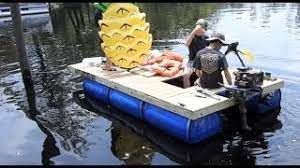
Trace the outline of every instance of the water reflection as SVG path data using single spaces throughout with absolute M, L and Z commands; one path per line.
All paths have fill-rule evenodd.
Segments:
M 295 6 L 296 10 L 295 23 L 298 29 L 299 27 L 300 29 L 300 4 L 296 4 L 292 6 Z
M 150 164 L 153 157 L 157 152 L 162 153 L 178 163 L 185 164 L 227 165 L 255 165 L 255 155 L 264 154 L 268 154 L 268 144 L 263 135 L 264 132 L 273 132 L 276 130 L 281 128 L 281 123 L 277 118 L 281 108 L 275 110 L 264 116 L 250 115 L 250 122 L 255 131 L 250 134 L 243 134 L 235 135 L 240 131 L 239 126 L 235 123 L 239 123 L 239 117 L 237 111 L 228 110 L 227 112 L 231 112 L 225 127 L 224 133 L 214 137 L 200 144 L 190 145 L 183 143 L 168 136 L 155 128 L 133 118 L 113 108 L 108 109 L 105 105 L 88 98 L 84 98 L 82 91 L 78 91 L 73 94 L 77 103 L 90 111 L 93 111 L 102 116 L 112 121 L 112 127 L 111 131 L 112 141 L 111 150 L 115 156 L 124 161 L 125 164 Z
M 254 4 L 250 4 L 250 15 L 249 13 L 250 17 L 250 20 L 253 21 L 257 20 L 257 6 Z
M 23 30 L 23 24 L 21 23 L 18 25 L 16 23 L 17 21 L 13 22 L 18 26 L 20 26 L 18 28 L 14 30 L 14 32 L 16 39 L 21 41 L 23 42 L 18 43 L 17 49 L 20 55 L 18 59 L 22 59 L 22 61 L 20 60 L 22 76 L 24 85 L 29 108 L 28 111 L 24 111 L 28 118 L 35 121 L 42 132 L 44 132 L 47 136 L 44 142 L 43 147 L 42 154 L 41 152 L 42 158 L 41 163 L 45 165 L 53 164 L 52 163 L 50 159 L 52 159 L 51 158 L 60 154 L 59 148 L 55 145 L 56 142 L 51 132 L 35 119 L 36 116 L 41 114 L 38 110 L 36 106 L 36 95 L 34 87 L 34 82 L 33 82 L 30 68 L 31 68 L 29 63 L 24 44 L 24 37 L 22 32 L 18 33 L 19 32 Z M 36 49 L 39 49 L 39 46 L 37 42 L 35 36 L 34 38 L 34 42 Z M 14 20 L 18 20 L 22 19 L 20 17 L 20 13 L 16 14 L 15 13 L 17 19 L 14 18 Z M 38 50 L 37 53 L 39 54 Z
M 80 27 L 85 27 L 85 24 L 82 11 L 82 4 L 80 3 L 65 3 L 63 4 L 64 10 L 66 10 L 70 20 L 76 31 L 78 32 Z
M 56 145 L 56 141 L 54 137 L 50 131 L 42 124 L 36 119 L 36 116 L 41 114 L 38 110 L 36 106 L 36 98 L 33 81 L 29 78 L 28 78 L 22 82 L 24 82 L 24 84 L 26 93 L 29 109 L 30 110 L 26 111 L 25 112 L 29 119 L 30 119 L 36 122 L 41 131 L 45 134 L 46 134 L 46 137 L 43 144 L 43 149 L 41 153 L 42 158 L 41 163 L 44 165 L 50 165 L 55 164 L 50 159 L 55 156 L 60 155 L 60 151 L 58 147 Z
M 46 137 L 43 144 L 43 149 L 41 153 L 42 158 L 41 163 L 44 165 L 50 165 L 55 164 L 50 159 L 55 156 L 60 155 L 60 151 L 58 147 L 56 145 L 56 141 L 54 137 L 50 131 L 39 122 L 36 118 L 36 116 L 41 114 L 38 110 L 36 106 L 36 97 L 34 89 L 33 81 L 30 79 L 28 79 L 23 81 L 24 83 L 26 93 L 29 109 L 30 110 L 26 111 L 25 112 L 29 119 L 30 119 L 36 122 L 41 131 L 46 135 Z
M 24 82 L 27 95 L 29 110 L 25 111 L 29 118 L 37 122 L 38 127 L 44 132 L 47 137 L 44 142 L 42 154 L 42 164 L 53 164 L 49 159 L 60 154 L 59 148 L 55 146 L 56 141 L 52 134 L 44 127 L 45 123 L 49 123 L 48 128 L 54 129 L 59 128 L 55 133 L 63 137 L 61 144 L 67 150 L 71 150 L 76 154 L 82 155 L 82 151 L 87 151 L 89 145 L 83 137 L 81 130 L 86 130 L 79 119 L 73 123 L 74 117 L 67 109 L 72 106 L 67 105 L 72 101 L 68 97 L 68 89 L 65 88 L 65 83 L 70 79 L 65 79 L 67 75 L 59 71 L 64 69 L 68 64 L 69 60 L 74 59 L 73 63 L 79 59 L 77 54 L 61 55 L 65 50 L 76 51 L 77 48 L 76 43 L 70 46 L 74 42 L 70 40 L 69 44 L 63 44 L 64 36 L 59 38 L 53 38 L 51 31 L 45 31 L 44 27 L 47 27 L 50 20 L 50 17 L 47 23 L 34 26 L 25 24 L 25 39 L 27 43 L 26 47 L 31 66 L 33 70 L 33 78 Z M 81 37 L 76 36 L 76 41 L 83 45 L 81 50 L 91 55 L 97 52 L 96 48 L 98 48 L 95 37 L 92 31 L 87 31 L 86 36 L 94 37 L 87 46 Z M 3 50 L 6 51 L 12 51 L 11 55 L 3 53 L 5 57 L 1 56 L 1 63 L 10 63 L 7 59 L 16 58 L 15 50 L 14 46 L 9 43 L 13 41 L 10 35 L 6 33 L 2 38 L 5 49 L 12 48 L 12 50 Z M 8 73 L 1 73 L 1 76 L 5 77 L 18 72 L 14 72 L 8 69 Z M 22 101 L 17 103 L 18 105 L 26 109 L 26 104 Z M 11 93 L 7 92 L 10 87 L 7 87 L 5 94 L 11 95 L 13 91 Z M 38 114 L 42 114 L 39 117 L 39 121 L 34 118 Z M 94 49 L 88 49 L 92 45 L 94 39 Z M 36 99 L 38 99 L 39 104 L 36 104 Z M 28 29 L 28 27 L 33 27 L 33 29 Z M 72 75 L 73 80 L 77 80 Z M 15 59 L 11 61 L 13 62 L 17 61 Z M 4 68 L 2 64 L 0 68 Z M 1 83 L 5 88 L 4 83 Z
M 264 25 L 261 27 L 265 27 L 269 28 L 269 26 L 271 14 L 270 12 L 272 12 L 271 10 L 271 6 L 267 5 L 264 7 L 264 11 L 262 13 L 262 19 L 261 17 L 262 21 L 262 25 Z
M 114 155 L 120 159 L 124 161 L 125 164 L 130 165 L 149 165 L 151 164 L 153 155 L 154 155 L 153 150 L 150 143 L 145 143 L 145 139 L 136 135 L 127 127 L 123 125 L 115 124 L 113 122 L 113 127 L 111 130 L 112 142 L 111 146 L 111 150 Z
M 147 142 L 146 138 L 140 136 L 135 133 L 137 132 L 141 133 L 145 130 L 143 129 L 144 125 L 142 122 L 135 119 L 130 116 L 125 115 L 112 108 L 107 108 L 107 106 L 103 104 L 90 104 L 87 99 L 84 98 L 83 91 L 81 90 L 73 93 L 74 101 L 78 104 L 83 108 L 93 112 L 98 115 L 99 115 L 113 122 L 110 127 L 105 130 L 111 132 L 111 151 L 113 155 L 121 160 L 126 164 L 132 165 L 151 164 L 153 155 L 154 155 L 153 146 L 151 143 Z
M 151 32 L 154 38 L 158 40 L 162 39 L 183 38 L 194 28 L 197 19 L 202 18 L 207 18 L 208 16 L 213 14 L 216 10 L 222 6 L 222 4 L 217 4 L 203 3 L 199 4 L 189 3 L 172 3 L 172 9 L 169 3 L 143 3 L 145 4 L 140 4 L 141 8 L 147 13 L 147 21 L 150 21 L 151 25 Z M 163 13 L 163 18 L 162 16 Z

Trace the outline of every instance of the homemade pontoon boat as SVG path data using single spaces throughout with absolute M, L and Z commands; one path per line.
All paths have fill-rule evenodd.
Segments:
M 180 73 L 173 77 L 147 76 L 147 71 L 142 69 L 135 69 L 131 71 L 107 71 L 103 70 L 99 67 L 87 67 L 82 63 L 70 65 L 69 68 L 83 74 L 86 78 L 83 82 L 83 88 L 86 96 L 102 103 L 109 104 L 123 111 L 132 116 L 142 120 L 162 130 L 166 133 L 177 138 L 189 143 L 196 143 L 217 133 L 222 130 L 222 122 L 221 111 L 230 107 L 239 104 L 234 97 L 228 97 L 229 89 L 223 88 L 210 90 L 206 90 L 205 93 L 209 92 L 209 94 L 202 94 L 197 86 L 193 86 L 185 89 L 180 87 L 169 84 L 172 80 L 181 80 L 183 69 Z M 252 113 L 264 113 L 280 106 L 281 95 L 280 88 L 283 87 L 283 80 L 279 79 L 268 80 L 264 79 L 262 85 L 260 94 L 255 94 L 247 99 L 246 104 L 247 110 Z M 233 78 L 236 75 L 232 74 Z
M 241 113 L 241 125 L 244 130 L 250 131 L 251 129 L 247 123 L 247 112 L 256 113 L 264 113 L 280 106 L 281 93 L 279 88 L 283 87 L 283 81 L 272 77 L 267 73 L 247 67 L 245 65 L 239 55 L 242 52 L 237 49 L 238 42 L 230 44 L 224 55 L 234 51 L 244 67 L 231 70 L 234 86 L 223 85 L 218 89 L 207 90 L 197 86 L 193 86 L 185 89 L 175 84 L 182 81 L 183 70 L 179 70 L 175 76 L 170 77 L 153 75 L 146 69 L 139 66 L 149 55 L 149 49 L 151 48 L 152 36 L 149 32 L 149 24 L 145 20 L 146 15 L 140 12 L 137 6 L 130 4 L 124 4 L 112 3 L 103 14 L 103 19 L 98 22 L 101 29 L 99 36 L 103 39 L 102 48 L 113 64 L 126 69 L 120 69 L 117 71 L 106 71 L 98 66 L 91 66 L 86 62 L 70 65 L 69 68 L 83 74 L 86 78 L 83 82 L 83 89 L 86 96 L 91 99 L 103 103 L 108 104 L 138 119 L 142 120 L 172 136 L 188 143 L 197 143 L 205 139 L 214 135 L 222 130 L 222 117 L 221 112 L 229 107 L 236 106 Z M 99 57 L 95 60 L 101 60 Z

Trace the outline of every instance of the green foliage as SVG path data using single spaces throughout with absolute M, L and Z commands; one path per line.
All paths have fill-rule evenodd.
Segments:
M 93 6 L 101 10 L 102 13 L 106 11 L 107 7 L 112 3 L 96 3 L 92 4 L 95 5 Z
M 139 7 L 142 8 L 146 15 L 147 20 L 149 20 L 151 29 L 150 29 L 154 39 L 163 39 L 173 37 L 183 38 L 185 35 L 185 33 L 190 33 L 190 30 L 194 28 L 196 21 L 200 18 L 208 18 L 220 8 L 224 5 L 220 3 L 164 3 L 139 3 Z
M 95 3 L 93 4 L 94 6 L 95 7 L 101 10 L 101 11 L 103 14 L 111 3 Z M 137 6 L 139 6 L 135 3 L 132 3 Z

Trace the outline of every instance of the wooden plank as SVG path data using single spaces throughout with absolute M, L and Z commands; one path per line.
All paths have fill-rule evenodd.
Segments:
M 170 103 L 165 101 L 161 96 L 162 95 L 154 95 L 153 92 L 151 92 L 143 90 L 138 90 L 141 88 L 135 89 L 128 89 L 128 87 L 123 85 L 119 85 L 118 83 L 114 83 L 112 82 L 96 76 L 91 76 L 91 80 L 92 79 L 102 84 L 112 88 L 120 91 L 129 95 L 137 98 L 141 100 L 152 104 L 166 109 L 178 114 L 184 116 L 188 118 L 192 115 L 192 111 L 186 109 L 178 105 L 170 105 Z
M 88 73 L 86 72 L 88 71 L 85 67 L 85 69 L 81 71 L 80 66 L 81 65 L 72 65 L 68 67 L 72 69 L 74 68 L 82 72 L 82 76 L 83 75 L 102 84 L 112 88 L 120 91 L 129 95 L 140 99 L 143 101 L 148 102 L 155 105 L 160 107 L 165 108 L 176 113 L 180 115 L 186 116 L 188 119 L 190 115 L 191 117 L 192 111 L 186 109 L 178 105 L 169 107 L 166 105 L 170 104 L 159 97 L 162 95 L 153 95 L 153 93 L 142 92 L 138 90 L 130 89 L 126 86 L 121 85 L 112 81 L 106 79 L 101 75 L 93 75 L 94 72 Z M 144 91 L 146 90 L 141 90 Z
M 170 85 L 162 82 L 151 82 L 151 79 L 150 81 L 146 81 L 148 82 L 144 84 L 140 83 L 138 83 L 130 85 L 124 85 L 131 89 L 146 93 L 147 94 L 151 95 L 156 97 L 165 98 L 171 94 L 171 95 L 175 94 L 180 91 L 182 90 L 182 89 L 175 86 Z
M 284 83 L 282 79 L 278 79 L 274 81 L 270 81 L 264 80 L 263 85 L 263 94 L 269 93 L 274 91 L 275 90 L 279 89 L 277 88 L 282 88 L 284 85 Z
M 215 112 L 229 107 L 235 105 L 235 101 L 222 96 L 214 95 L 220 98 L 220 101 L 209 97 L 205 98 L 196 97 L 197 91 L 195 87 L 192 87 L 185 89 L 172 85 L 171 85 L 161 81 L 171 78 L 161 77 L 147 77 L 137 74 L 139 73 L 125 72 L 112 72 L 104 71 L 97 67 L 89 68 L 85 67 L 80 64 L 69 65 L 69 68 L 75 70 L 75 72 L 81 72 L 85 76 L 111 88 L 115 89 L 146 102 L 150 103 L 168 110 L 185 117 L 192 119 L 196 119 Z M 282 87 L 283 85 L 283 81 L 279 79 L 275 81 L 264 81 L 263 88 L 263 93 L 271 92 Z M 209 91 L 215 93 L 225 89 L 221 88 L 219 89 L 213 89 Z M 183 106 L 179 105 L 181 104 L 186 104 Z

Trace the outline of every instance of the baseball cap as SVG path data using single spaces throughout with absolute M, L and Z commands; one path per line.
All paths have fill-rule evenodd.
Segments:
M 209 22 L 207 20 L 203 19 L 198 19 L 196 23 L 196 25 L 200 25 L 202 28 L 207 29 L 209 25 Z

